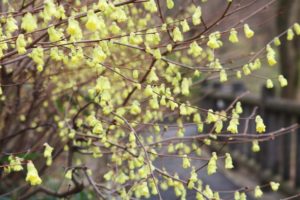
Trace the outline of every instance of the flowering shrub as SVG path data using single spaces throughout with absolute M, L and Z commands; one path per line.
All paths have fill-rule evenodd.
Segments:
M 182 199 L 186 199 L 187 190 L 196 190 L 196 199 L 220 199 L 218 191 L 213 191 L 209 185 L 204 185 L 197 173 L 200 169 L 192 163 L 195 154 L 198 159 L 207 160 L 207 174 L 211 175 L 217 172 L 221 162 L 227 170 L 235 168 L 230 153 L 213 152 L 208 159 L 201 155 L 202 147 L 225 140 L 229 143 L 238 139 L 240 120 L 248 120 L 256 125 L 257 137 L 252 137 L 247 141 L 253 143 L 252 152 L 258 152 L 260 138 L 267 130 L 262 118 L 258 115 L 247 118 L 239 118 L 243 111 L 241 103 L 237 100 L 229 109 L 220 111 L 207 110 L 193 104 L 191 88 L 196 87 L 201 88 L 203 80 L 217 77 L 221 83 L 251 75 L 265 65 L 273 66 L 277 64 L 276 47 L 280 45 L 280 37 L 285 37 L 289 40 L 300 34 L 300 25 L 296 23 L 266 44 L 257 53 L 250 55 L 249 60 L 234 66 L 223 57 L 221 50 L 229 45 L 235 45 L 255 37 L 255 26 L 245 22 L 254 15 L 250 14 L 238 22 L 227 22 L 225 27 L 218 26 L 226 19 L 241 12 L 252 4 L 243 7 L 233 0 L 223 1 L 224 11 L 216 11 L 213 19 L 207 19 L 204 7 L 211 2 L 206 0 L 196 1 L 152 0 L 107 0 L 59 1 L 49 0 L 15 1 L 3 0 L 1 2 L 0 45 L 1 85 L 0 89 L 1 123 L 0 145 L 1 153 L 1 191 L 6 190 L 8 195 L 16 195 L 22 199 L 28 198 L 39 193 L 59 197 L 66 197 L 84 191 L 103 199 L 118 197 L 125 199 L 149 197 L 155 195 L 161 198 L 161 193 L 168 188 L 174 188 L 174 194 Z M 182 177 L 156 165 L 154 160 L 171 154 L 177 159 L 182 159 L 182 170 L 189 170 L 191 177 Z M 253 190 L 255 197 L 260 198 L 263 194 L 260 186 L 244 189 L 231 192 L 236 200 L 246 199 L 246 192 Z M 288 84 L 284 76 L 265 77 L 267 87 L 272 88 L 274 83 L 284 87 Z M 66 181 L 70 187 L 55 192 L 50 189 L 51 178 Z M 175 120 L 176 132 L 169 138 L 163 134 L 170 126 L 165 122 L 170 116 Z M 185 123 L 194 124 L 198 130 L 194 137 L 186 136 Z M 271 182 L 268 186 L 275 191 L 279 189 L 279 183 Z M 254 12 L 258 13 L 271 5 L 271 1 Z M 96 170 L 94 165 L 100 160 L 102 165 Z M 251 134 L 246 131 L 244 137 Z

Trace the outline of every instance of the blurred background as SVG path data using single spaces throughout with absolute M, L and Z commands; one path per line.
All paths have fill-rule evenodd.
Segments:
M 208 89 L 205 93 L 205 98 L 201 100 L 201 105 L 218 110 L 226 109 L 239 95 L 246 91 L 252 92 L 244 96 L 241 100 L 244 110 L 243 117 L 248 117 L 255 111 L 264 118 L 267 128 L 267 132 L 271 132 L 295 123 L 300 123 L 300 94 L 299 90 L 300 70 L 300 38 L 298 37 L 291 41 L 287 41 L 285 36 L 280 38 L 281 42 L 280 46 L 275 48 L 278 58 L 278 64 L 274 67 L 270 67 L 266 64 L 252 76 L 246 76 L 241 82 L 234 79 L 225 85 L 212 81 L 207 85 Z M 251 144 L 230 144 L 225 149 L 232 152 L 237 162 L 237 167 L 234 175 L 227 175 L 231 181 L 240 186 L 247 185 L 246 182 L 253 179 L 254 183 L 248 183 L 253 186 L 255 182 L 263 185 L 271 180 L 276 180 L 282 183 L 281 194 L 278 196 L 266 196 L 262 199 L 280 199 L 293 195 L 293 199 L 300 199 L 299 195 L 300 181 L 300 130 L 289 132 L 279 137 L 261 143 L 261 150 L 258 154 L 251 151 Z M 252 17 L 242 22 L 247 23 L 253 28 L 256 37 L 250 41 L 240 37 L 242 41 L 235 46 L 231 45 L 224 49 L 221 56 L 226 60 L 232 59 L 235 65 L 239 63 L 245 63 L 250 56 L 258 52 L 274 38 L 279 35 L 290 27 L 296 22 L 300 22 L 300 1 L 294 0 L 278 0 L 274 1 L 266 0 L 254 1 L 250 0 L 234 1 L 242 6 L 247 6 L 247 9 L 227 19 L 231 24 L 235 19 L 236 23 L 267 5 L 269 5 Z M 287 87 L 281 89 L 279 85 L 274 84 L 274 88 L 268 90 L 265 86 L 265 77 L 275 78 L 280 74 L 284 75 L 287 79 L 289 83 Z M 224 10 L 225 6 L 222 1 L 212 1 L 203 10 L 208 19 L 213 17 L 220 10 Z M 241 124 L 240 133 L 247 127 L 246 122 Z M 250 125 L 249 132 L 255 132 L 255 128 Z M 226 21 L 220 25 L 226 31 Z

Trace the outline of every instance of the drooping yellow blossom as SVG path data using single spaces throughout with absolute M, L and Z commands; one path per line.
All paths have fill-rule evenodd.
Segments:
M 206 123 L 209 124 L 217 121 L 218 120 L 218 116 L 214 114 L 213 110 L 211 109 L 209 109 L 207 113 Z
M 225 156 L 225 167 L 226 169 L 230 169 L 234 168 L 231 156 L 229 153 L 226 153 Z
M 199 44 L 195 41 L 191 43 L 189 47 L 188 54 L 193 55 L 193 57 L 197 57 L 200 56 L 203 51 L 203 49 L 198 45 Z
M 29 13 L 26 13 L 22 19 L 21 28 L 25 30 L 27 33 L 35 31 L 37 28 L 37 20 L 35 16 L 28 12 Z
M 223 127 L 223 121 L 220 119 L 218 119 L 215 124 L 215 131 L 216 133 L 220 133 L 222 131 Z
M 254 35 L 254 31 L 250 29 L 249 25 L 248 24 L 244 24 L 244 31 L 246 38 L 252 38 Z
M 155 71 L 156 71 L 156 68 L 152 68 L 150 71 L 149 75 L 147 79 L 147 82 L 150 83 L 158 81 L 159 79 Z
M 201 19 L 202 13 L 201 8 L 202 7 L 198 6 L 195 11 L 193 15 L 192 16 L 192 21 L 195 26 L 200 24 L 201 23 Z
M 256 130 L 258 133 L 262 133 L 265 132 L 266 128 L 266 126 L 265 126 L 262 118 L 258 115 L 257 115 L 255 119 L 256 125 Z
M 253 140 L 252 145 L 252 151 L 255 152 L 259 152 L 260 151 L 260 147 L 257 140 Z
M 275 47 L 276 46 L 280 46 L 281 45 L 281 41 L 280 41 L 279 37 L 275 37 L 274 40 Z
M 212 174 L 216 173 L 217 169 L 217 160 L 218 158 L 216 152 L 213 152 L 211 157 L 208 163 L 207 170 L 208 175 L 212 175 Z
M 152 13 L 154 13 L 158 11 L 155 0 L 150 0 L 145 3 L 144 4 L 145 9 Z
M 237 190 L 234 194 L 234 200 L 240 200 L 240 192 L 238 191 Z
M 33 161 L 29 161 L 27 164 L 27 170 L 26 181 L 30 183 L 32 186 L 39 185 L 43 182 L 42 181 L 38 174 L 38 172 L 33 163 L 31 162 Z
M 51 20 L 53 16 L 57 16 L 59 14 L 57 14 L 59 10 L 57 8 L 54 2 L 52 1 L 54 0 L 45 0 L 44 3 L 44 9 L 42 13 L 41 14 L 41 15 L 43 18 L 45 22 L 47 22 Z
M 183 78 L 181 85 L 181 91 L 183 95 L 188 96 L 190 93 L 189 89 L 190 85 L 190 83 L 189 79 L 185 78 Z
M 182 22 L 180 23 L 182 27 L 182 30 L 184 33 L 189 31 L 190 29 L 189 25 L 187 21 L 188 20 L 182 20 L 184 21 L 180 21 Z
M 82 39 L 82 31 L 80 27 L 79 22 L 74 19 L 70 18 L 72 19 L 69 19 L 68 24 L 67 30 L 66 28 L 68 34 L 70 34 L 73 39 L 78 40 Z
M 12 33 L 17 30 L 18 30 L 17 21 L 11 16 L 7 18 L 6 25 L 6 29 L 8 33 Z
M 281 87 L 286 87 L 288 84 L 287 80 L 283 75 L 279 75 L 278 78 L 279 82 Z
M 44 144 L 45 147 L 44 152 L 44 156 L 45 158 L 52 157 L 53 147 L 52 147 L 47 143 Z
M 183 41 L 183 36 L 179 28 L 177 27 L 175 27 L 173 31 L 173 40 L 174 42 L 178 42 Z
M 192 168 L 191 173 L 191 174 L 188 184 L 188 188 L 191 189 L 195 186 L 195 182 L 196 183 L 198 179 L 197 174 L 194 168 Z
M 9 165 L 11 166 L 9 166 L 12 171 L 19 171 L 23 170 L 23 167 L 21 161 L 22 163 L 23 159 L 19 157 L 16 157 L 11 155 L 8 159 L 9 159 Z
M 209 39 L 207 43 L 207 46 L 211 48 L 212 49 L 217 49 L 221 47 L 222 45 L 222 41 L 219 40 L 220 37 L 218 32 L 214 32 L 216 33 L 213 33 L 209 35 Z
M 236 103 L 235 110 L 237 114 L 242 114 L 243 113 L 243 109 L 240 101 L 239 101 Z
M 220 76 L 219 74 L 220 78 L 220 82 L 225 82 L 229 79 L 227 79 L 227 74 L 225 70 L 223 68 L 220 72 Z
M 260 187 L 258 186 L 256 186 L 254 192 L 254 194 L 255 198 L 259 198 L 262 197 L 263 193 Z
M 140 103 L 138 101 L 134 101 L 131 106 L 130 111 L 131 114 L 133 115 L 137 115 L 141 112 Z
M 85 25 L 88 30 L 93 32 L 97 30 L 98 28 L 99 23 L 98 20 L 97 16 L 94 12 L 93 10 L 89 10 L 87 16 L 87 21 Z
M 18 53 L 21 55 L 26 53 L 26 41 L 23 34 L 20 34 L 17 39 L 16 41 L 16 45 Z
M 239 122 L 238 118 L 239 120 L 239 116 L 238 114 L 234 112 L 231 119 L 229 123 L 229 127 L 228 125 L 227 130 L 228 131 L 234 134 L 238 133 L 238 128 Z
M 93 63 L 100 63 L 104 62 L 107 57 L 107 56 L 103 50 L 101 46 L 98 46 L 94 48 L 93 51 Z
M 271 189 L 274 191 L 278 191 L 280 184 L 281 183 L 271 182 L 270 183 Z
M 65 175 L 65 178 L 71 180 L 73 175 L 73 170 L 72 169 L 68 169 Z
M 249 64 L 245 64 L 242 68 L 242 69 L 244 73 L 245 76 L 246 74 L 246 76 L 251 74 L 251 71 L 249 67 Z
M 63 35 L 63 34 L 60 30 L 56 30 L 54 26 L 50 26 L 52 27 L 49 27 L 47 31 L 48 33 L 50 42 L 56 42 L 62 39 Z
M 296 34 L 296 35 L 300 35 L 300 27 L 299 23 L 294 23 L 293 28 Z
M 287 40 L 291 41 L 291 39 L 292 41 L 294 37 L 294 33 L 292 29 L 288 29 L 287 34 Z
M 183 161 L 182 166 L 184 169 L 185 169 L 191 166 L 189 158 L 188 159 L 187 155 L 184 155 L 183 159 L 182 163 Z
M 232 28 L 230 32 L 229 39 L 230 42 L 235 43 L 239 42 L 237 31 L 233 28 Z
M 172 9 L 174 7 L 174 3 L 173 0 L 166 0 L 167 2 L 167 7 L 168 9 Z
M 34 48 L 33 50 L 29 55 L 37 65 L 37 69 L 40 73 L 43 69 L 44 63 L 44 52 L 42 47 L 36 47 L 38 48 Z
M 274 87 L 273 83 L 271 79 L 267 79 L 266 83 L 266 87 L 269 89 L 273 88 Z

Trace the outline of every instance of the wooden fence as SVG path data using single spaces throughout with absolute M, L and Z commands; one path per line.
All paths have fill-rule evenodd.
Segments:
M 258 154 L 251 151 L 251 144 L 235 144 L 229 145 L 230 152 L 238 152 L 239 157 L 245 157 L 244 161 L 249 163 L 248 166 L 258 169 L 256 171 L 260 172 L 259 176 L 264 177 L 269 177 L 267 179 L 276 177 L 284 183 L 290 191 L 295 191 L 295 189 L 300 188 L 300 129 L 276 138 L 269 141 L 260 143 L 261 150 Z M 273 92 L 263 88 L 262 96 L 245 95 L 240 100 L 243 106 L 244 110 L 242 117 L 247 117 L 251 115 L 255 107 L 258 107 L 257 113 L 263 117 L 268 132 L 277 130 L 284 127 L 297 123 L 300 123 L 300 103 L 295 102 L 274 97 Z M 205 92 L 205 98 L 202 100 L 201 105 L 208 108 L 212 108 L 215 110 L 219 110 L 225 108 L 233 102 L 242 92 L 242 87 L 234 87 L 229 89 L 219 88 L 213 88 Z M 255 133 L 255 123 L 250 123 L 248 131 Z M 242 121 L 240 125 L 240 130 L 244 131 L 244 124 Z

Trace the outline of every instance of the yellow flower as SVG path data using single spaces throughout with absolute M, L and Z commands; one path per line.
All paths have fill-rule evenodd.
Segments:
M 201 19 L 202 13 L 201 8 L 202 7 L 198 6 L 195 11 L 192 17 L 192 21 L 195 26 L 200 24 L 201 23 Z
M 223 68 L 220 72 L 220 76 L 219 74 L 220 78 L 220 82 L 225 82 L 229 79 L 227 79 L 227 74 L 225 70 Z
M 248 64 L 245 64 L 242 69 L 243 69 L 243 71 L 246 76 L 252 73 L 251 72 L 251 71 Z
M 40 185 L 42 182 L 41 178 L 39 177 L 38 172 L 35 167 L 33 163 L 31 162 L 33 161 L 29 161 L 27 164 L 27 170 L 26 181 L 30 183 L 30 184 L 34 186 L 35 185 Z
M 104 175 L 104 179 L 108 181 L 112 179 L 114 175 L 114 172 L 111 170 L 109 171 Z
M 18 30 L 17 22 L 14 18 L 10 16 L 11 17 L 8 17 L 6 24 L 6 29 L 8 33 L 12 33 L 17 30 Z
M 190 93 L 189 89 L 190 85 L 190 83 L 189 79 L 185 78 L 183 78 L 181 85 L 181 91 L 184 96 L 188 96 Z
M 220 133 L 221 132 L 223 127 L 223 123 L 221 119 L 218 119 L 215 124 L 215 131 L 216 133 Z
M 20 34 L 17 39 L 16 41 L 16 45 L 18 53 L 21 55 L 21 54 L 25 54 L 26 52 L 26 41 L 23 34 Z
M 194 42 L 190 44 L 188 52 L 188 54 L 193 55 L 195 57 L 200 56 L 203 51 L 203 50 L 198 44 L 195 40 Z
M 150 83 L 158 81 L 159 79 L 155 71 L 156 71 L 156 68 L 152 68 L 150 71 L 149 75 L 147 79 L 147 82 Z
M 294 36 L 294 33 L 292 29 L 288 29 L 287 34 L 287 40 L 290 40 L 288 41 L 293 40 Z
M 28 34 L 28 32 L 32 32 L 37 29 L 37 21 L 36 17 L 32 15 L 32 14 L 28 12 L 29 13 L 26 13 L 22 19 L 21 28 L 25 30 Z
M 240 200 L 240 194 L 237 190 L 234 194 L 234 200 Z
M 161 53 L 159 48 L 155 49 L 152 53 L 152 54 L 156 60 L 160 60 L 162 58 Z
M 190 161 L 188 157 L 186 156 L 188 155 L 184 155 L 183 160 L 182 167 L 185 169 L 189 167 L 190 167 L 191 163 L 190 165 Z
M 172 44 L 168 44 L 166 48 L 168 52 L 171 52 L 173 47 L 172 48 Z
M 258 133 L 262 133 L 265 132 L 266 128 L 266 126 L 265 126 L 262 118 L 258 115 L 257 115 L 255 120 L 256 124 L 256 130 Z
M 284 87 L 288 85 L 288 83 L 286 79 L 283 75 L 279 75 L 278 78 L 279 82 L 281 87 Z
M 226 169 L 230 169 L 234 168 L 232 161 L 232 159 L 229 153 L 226 153 L 225 156 L 225 167 Z
M 71 169 L 67 170 L 67 171 L 65 175 L 65 178 L 70 179 L 71 181 L 72 177 L 72 169 Z
M 250 28 L 248 24 L 245 24 L 244 27 L 244 32 L 246 37 L 248 38 L 252 38 L 254 35 L 254 31 L 250 29 Z
M 194 168 L 191 170 L 191 175 L 189 180 L 188 183 L 188 188 L 191 189 L 193 188 L 195 183 L 196 183 L 198 179 L 197 174 Z
M 258 198 L 262 197 L 263 193 L 259 186 L 256 186 L 255 188 L 254 195 L 257 199 Z
M 116 22 L 112 22 L 111 27 L 110 25 L 109 30 L 114 34 L 119 34 L 121 31 L 120 27 L 118 26 Z
M 300 35 L 300 27 L 299 23 L 295 23 L 293 26 L 294 30 L 297 35 Z
M 183 41 L 183 36 L 179 28 L 177 27 L 175 27 L 173 31 L 173 38 L 174 42 Z
M 44 153 L 44 157 L 51 157 L 52 156 L 53 148 L 54 147 L 51 147 L 48 143 L 44 143 L 45 148 Z
M 275 46 L 280 46 L 281 44 L 281 42 L 279 38 L 277 36 L 276 38 L 275 36 L 274 41 Z
M 216 173 L 217 169 L 217 159 L 218 159 L 215 151 L 214 153 L 213 151 L 212 156 L 209 161 L 208 163 L 207 170 L 208 175 L 212 175 L 212 174 Z
M 241 71 L 237 70 L 239 71 L 236 71 L 236 75 L 237 79 L 241 79 L 242 73 L 241 75 Z
M 272 182 L 270 182 L 271 189 L 274 191 L 277 191 L 279 189 L 280 183 Z
M 35 47 L 29 55 L 37 65 L 37 67 L 38 71 L 42 71 L 44 63 L 44 52 L 42 47 L 37 47 L 36 49 Z
M 274 87 L 273 84 L 273 83 L 271 79 L 267 79 L 266 83 L 266 87 L 269 89 Z
M 48 32 L 50 42 L 56 42 L 60 40 L 61 40 L 62 36 L 63 38 L 63 33 L 60 31 L 56 30 L 54 26 L 50 26 L 52 27 L 48 28 L 47 32 Z
M 74 19 L 70 18 L 68 22 L 67 33 L 70 34 L 73 39 L 77 39 L 78 40 L 82 39 L 82 31 L 80 27 L 79 22 Z
M 235 110 L 237 114 L 241 114 L 243 111 L 241 104 L 241 102 L 239 101 L 236 103 Z
M 260 151 L 260 147 L 257 140 L 254 140 L 252 143 L 252 151 L 255 152 L 259 152 Z
M 158 9 L 157 8 L 155 0 L 150 0 L 145 3 L 144 4 L 145 9 L 152 13 L 158 12 L 157 11 Z
M 23 170 L 23 168 L 21 164 L 21 161 L 23 161 L 23 159 L 18 157 L 10 156 L 9 157 L 10 165 L 10 169 L 13 171 L 19 171 Z
M 130 113 L 133 115 L 137 115 L 141 112 L 140 103 L 137 101 L 133 101 L 133 102 L 130 109 Z
M 230 32 L 229 39 L 229 41 L 233 43 L 237 43 L 239 41 L 238 37 L 237 32 L 233 27 Z
M 187 21 L 188 20 L 183 20 L 181 23 L 182 29 L 184 33 L 189 31 L 190 29 L 189 25 Z
M 210 34 L 209 39 L 207 43 L 207 47 L 208 46 L 212 49 L 216 49 L 221 47 L 222 46 L 222 42 L 219 40 L 217 38 L 215 34 Z
M 99 25 L 98 19 L 96 14 L 95 14 L 93 10 L 89 10 L 87 16 L 87 21 L 85 25 L 87 29 L 93 32 L 97 30 Z
M 240 199 L 238 200 L 246 200 L 247 198 L 246 194 L 243 192 L 240 194 Z
M 92 133 L 95 134 L 99 135 L 100 134 L 103 132 L 103 127 L 101 123 L 102 122 L 98 122 L 94 127 L 92 130 Z
M 214 113 L 212 109 L 209 109 L 207 113 L 206 123 L 209 124 L 217 121 L 218 118 Z
M 167 0 L 167 7 L 168 9 L 172 9 L 174 7 L 174 3 L 173 0 Z

